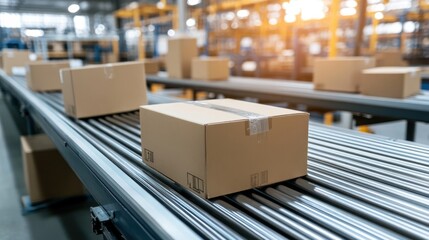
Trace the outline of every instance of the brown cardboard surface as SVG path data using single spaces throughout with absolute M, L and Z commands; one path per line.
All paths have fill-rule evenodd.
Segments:
M 421 85 L 421 77 L 420 68 L 410 67 L 378 67 L 364 70 L 362 76 L 360 80 L 360 90 L 362 94 L 366 95 L 383 97 L 398 98 L 405 98 L 420 93 Z
M 211 198 L 252 188 L 262 186 L 306 175 L 307 167 L 308 123 L 309 115 L 303 112 L 229 99 L 217 99 L 202 102 L 230 108 L 238 109 L 269 117 L 269 130 L 264 133 L 250 135 L 247 129 L 249 125 L 248 119 L 235 113 L 199 106 L 189 103 L 174 103 L 143 106 L 140 108 L 143 157 L 145 163 L 182 185 L 192 190 L 204 198 Z
M 175 78 L 191 78 L 191 62 L 193 58 L 198 56 L 197 42 L 196 38 L 188 37 L 179 37 L 177 38 L 173 38 L 168 40 L 168 51 L 166 57 L 166 65 L 167 71 L 169 76 Z
M 33 91 L 54 91 L 61 90 L 60 69 L 65 68 L 70 68 L 70 63 L 67 61 L 47 61 L 45 62 L 33 62 L 27 65 L 27 70 L 26 74 L 27 80 L 27 86 Z
M 147 104 L 146 87 L 146 81 L 144 67 L 144 62 L 130 62 L 109 64 L 88 66 L 79 68 L 65 69 L 61 69 L 62 87 L 65 110 L 68 115 L 78 118 L 83 118 L 136 110 L 142 105 Z
M 145 68 L 145 73 L 148 74 L 158 74 L 158 73 L 160 69 L 160 64 L 159 60 L 147 59 L 143 60 Z
M 11 75 L 12 73 L 12 68 L 15 67 L 24 67 L 31 62 L 30 57 L 30 52 L 26 50 L 25 50 L 4 49 L 3 52 L 2 56 L 3 68 L 6 74 Z
M 21 137 L 21 141 L 23 156 L 23 160 L 25 181 L 28 193 L 32 202 L 39 202 L 52 199 L 84 195 L 84 187 L 69 166 L 56 149 L 54 145 L 46 135 L 33 135 L 35 136 Z
M 407 62 L 403 60 L 403 56 L 402 52 L 396 50 L 392 50 L 390 51 L 384 51 L 376 53 L 375 57 L 376 59 L 376 65 L 377 67 L 390 66 L 408 66 L 408 64 Z
M 195 80 L 206 80 L 210 81 L 210 80 L 214 81 L 219 80 L 227 80 L 229 77 L 229 58 L 213 57 L 201 57 L 192 59 L 191 72 L 191 78 Z
M 314 85 L 317 90 L 339 91 L 346 92 L 358 92 L 358 84 L 361 77 L 361 71 L 365 69 L 370 68 L 375 66 L 375 62 L 374 58 L 362 57 L 339 57 L 337 58 L 328 58 L 324 59 L 320 58 L 315 59 L 315 64 L 313 80 Z

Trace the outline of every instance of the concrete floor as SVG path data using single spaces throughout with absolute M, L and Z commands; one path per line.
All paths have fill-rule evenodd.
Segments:
M 54 239 L 58 240 L 67 239 L 101 239 L 101 237 L 94 235 L 91 229 L 89 211 L 89 206 L 95 206 L 96 202 L 90 201 L 82 202 L 67 206 L 58 207 L 54 209 L 45 209 L 23 216 L 20 201 L 20 197 L 26 194 L 25 185 L 23 179 L 22 163 L 19 137 L 19 133 L 7 108 L 0 94 L 0 240 L 18 239 L 23 240 Z

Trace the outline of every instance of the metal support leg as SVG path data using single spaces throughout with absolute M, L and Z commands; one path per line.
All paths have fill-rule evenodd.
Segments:
M 406 136 L 406 140 L 410 141 L 414 141 L 415 137 L 415 133 L 416 123 L 417 122 L 409 120 L 407 121 Z

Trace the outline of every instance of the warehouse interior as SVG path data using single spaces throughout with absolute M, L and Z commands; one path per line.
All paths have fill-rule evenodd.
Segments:
M 429 235 L 429 0 L 106 0 L 0 0 L 0 193 L 0 239 L 402 239 L 426 239 Z

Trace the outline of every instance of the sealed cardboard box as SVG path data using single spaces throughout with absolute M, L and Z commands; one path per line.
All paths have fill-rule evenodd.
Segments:
M 37 60 L 37 56 L 34 55 L 34 59 L 32 59 L 33 55 L 28 51 L 26 50 L 22 50 L 4 49 L 3 52 L 2 56 L 3 68 L 6 74 L 10 75 L 13 74 L 12 69 L 17 67 L 19 68 L 23 68 L 32 61 Z
M 33 62 L 27 65 L 27 69 L 26 73 L 27 77 L 27 86 L 33 91 L 54 91 L 61 90 L 60 69 L 66 68 L 70 68 L 70 63 L 67 61 L 47 61 L 45 62 Z
M 365 95 L 385 97 L 396 98 L 405 98 L 420 93 L 421 85 L 421 77 L 420 68 L 412 67 L 381 67 L 377 68 L 373 68 L 364 70 L 362 77 L 360 81 L 360 89 L 361 93 Z
M 28 193 L 32 203 L 39 202 L 48 200 L 76 196 L 80 196 L 84 194 L 84 187 L 50 140 L 46 135 L 42 134 L 33 136 L 21 137 L 21 141 L 23 157 L 23 162 L 25 181 Z
M 199 58 L 195 58 L 192 60 L 191 71 L 191 78 L 197 80 L 227 80 L 229 77 L 229 58 L 213 57 L 201 57 Z
M 314 70 L 313 81 L 315 89 L 320 90 L 336 91 L 349 92 L 358 92 L 358 84 L 362 74 L 362 70 L 369 68 L 375 67 L 375 62 L 374 58 L 360 57 L 339 57 L 337 58 L 327 58 L 325 59 L 319 58 L 315 60 L 315 66 Z
M 307 167 L 308 123 L 309 115 L 303 112 L 242 101 L 227 99 L 217 99 L 204 101 L 174 103 L 142 106 L 140 110 L 143 157 L 144 162 L 171 179 L 192 190 L 202 197 L 211 198 L 252 188 L 266 185 L 306 175 Z
M 186 37 L 179 37 L 177 38 L 173 38 L 168 40 L 168 51 L 166 57 L 166 64 L 167 70 L 169 77 L 176 78 L 191 78 L 191 63 L 193 58 L 198 56 L 197 42 L 196 38 Z
M 398 51 L 390 50 L 392 51 L 388 51 L 378 52 L 375 57 L 376 59 L 376 65 L 377 67 L 390 66 L 408 66 L 408 64 L 407 62 L 403 60 L 403 56 L 402 52 Z
M 160 66 L 160 64 L 158 60 L 148 59 L 143 60 L 145 67 L 145 73 L 148 74 L 158 74 Z
M 126 62 L 121 63 L 87 66 L 85 67 L 61 70 L 61 79 L 65 110 L 67 114 L 76 118 L 83 118 L 136 110 L 142 105 L 147 103 L 146 88 L 146 80 L 143 62 Z

